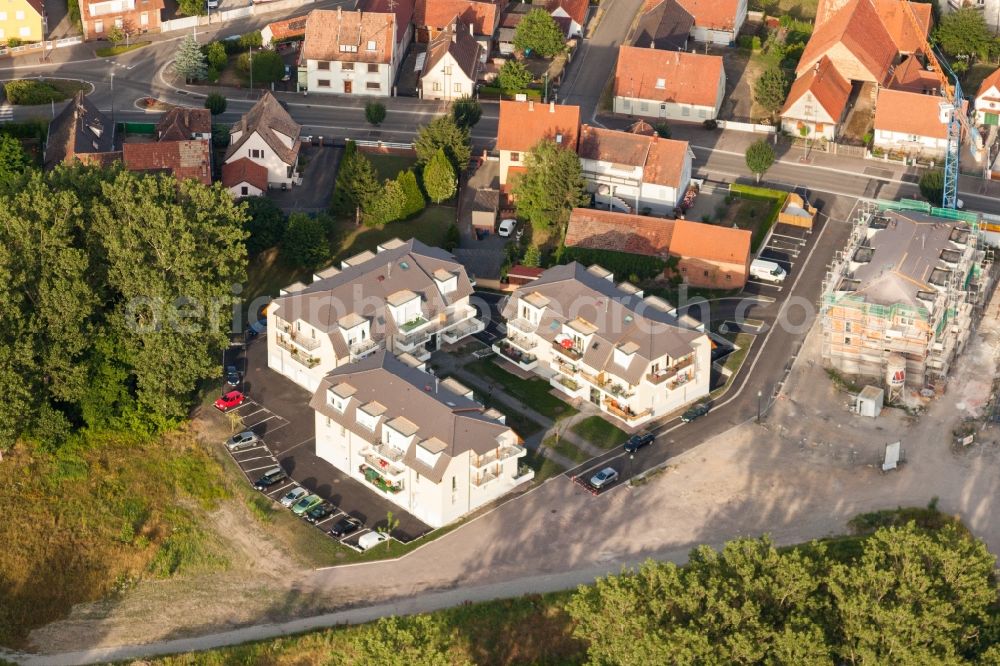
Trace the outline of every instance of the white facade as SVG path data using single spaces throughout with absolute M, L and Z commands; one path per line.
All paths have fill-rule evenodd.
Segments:
M 449 51 L 429 70 L 423 73 L 420 81 L 422 98 L 434 100 L 451 100 L 474 95 L 476 81 L 469 77 L 455 59 Z
M 443 453 L 433 454 L 422 447 L 415 435 L 405 436 L 383 423 L 381 443 L 375 443 L 317 411 L 315 425 L 316 455 L 433 527 L 441 527 L 495 500 L 533 478 L 531 470 L 518 478 L 519 459 L 526 454 L 526 449 L 517 443 L 517 437 L 511 429 L 498 441 L 493 453 L 481 456 L 466 450 L 450 460 L 439 483 L 406 465 L 404 455 L 408 448 L 415 447 L 417 458 L 431 466 Z M 384 491 L 370 482 L 362 470 L 365 466 L 377 469 L 380 476 L 399 491 Z M 357 400 L 347 400 L 346 410 L 358 410 Z M 375 419 L 375 423 L 390 416 L 390 412 Z
M 231 195 L 236 198 L 255 196 L 260 196 L 264 194 L 262 190 L 250 183 L 245 181 L 241 181 L 227 188 Z
M 1000 123 L 1000 88 L 995 84 L 979 93 L 975 99 L 974 103 L 976 123 L 980 125 L 994 125 Z
M 676 182 L 672 183 L 652 183 L 645 180 L 643 166 L 636 166 L 617 164 L 605 161 L 581 158 L 581 169 L 589 192 L 595 193 L 598 202 L 621 212 L 636 213 L 648 208 L 652 214 L 666 214 L 672 212 L 690 184 L 693 154 L 687 148 L 682 170 Z
M 692 27 L 691 36 L 694 41 L 719 45 L 730 45 L 734 43 L 747 17 L 747 0 L 740 0 L 738 4 L 734 22 L 734 27 L 732 30 L 722 29 L 715 29 L 697 25 Z
M 263 138 L 255 131 L 242 145 L 239 151 L 233 153 L 227 158 L 226 163 L 230 163 L 244 157 L 266 168 L 268 173 L 268 186 L 278 188 L 283 186 L 291 187 L 298 177 L 297 164 L 287 164 Z M 280 133 L 276 130 L 271 130 L 287 148 L 291 149 L 297 139 Z M 239 131 L 231 133 L 231 143 L 235 143 L 243 134 Z
M 810 90 L 797 99 L 793 104 L 781 117 L 781 130 L 794 137 L 821 138 L 831 141 L 835 140 L 840 119 L 831 117 L 823 105 L 819 103 Z M 802 133 L 803 126 L 807 129 L 807 134 Z
M 657 119 L 691 122 L 701 122 L 705 120 L 717 118 L 725 93 L 725 76 L 724 71 L 719 78 L 716 99 L 713 106 L 687 103 L 680 101 L 663 101 L 635 98 L 616 95 L 614 99 L 614 113 L 635 116 Z
M 555 18 L 566 18 L 570 19 L 568 34 L 568 38 L 581 37 L 583 32 L 583 26 L 573 19 L 563 7 L 557 6 L 550 14 Z
M 371 63 L 307 60 L 304 70 L 300 65 L 299 74 L 301 81 L 304 72 L 308 91 L 314 93 L 322 93 L 346 95 L 379 96 L 391 96 L 395 70 L 393 65 L 386 63 Z
M 921 154 L 927 156 L 943 156 L 947 148 L 948 140 L 944 138 L 932 137 L 885 130 L 875 129 L 873 143 L 874 147 L 887 151 L 903 152 L 910 154 Z

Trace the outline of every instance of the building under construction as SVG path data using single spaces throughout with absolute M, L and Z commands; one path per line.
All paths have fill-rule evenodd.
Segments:
M 859 208 L 846 249 L 836 254 L 825 279 L 821 306 L 824 363 L 845 375 L 874 378 L 887 387 L 890 401 L 905 387 L 918 390 L 941 388 L 954 360 L 963 349 L 984 304 L 990 272 L 981 239 L 978 215 L 952 210 L 932 209 L 925 204 L 903 202 L 890 209 L 869 204 Z M 924 210 L 905 210 L 920 205 Z

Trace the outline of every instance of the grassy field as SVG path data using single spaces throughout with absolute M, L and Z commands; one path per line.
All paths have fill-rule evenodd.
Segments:
M 594 415 L 580 421 L 573 425 L 571 430 L 575 433 L 591 443 L 603 449 L 610 449 L 622 445 L 628 438 L 628 434 L 599 416 Z
M 590 459 L 590 455 L 565 438 L 558 438 L 553 434 L 543 440 L 542 446 L 549 448 L 576 463 L 581 463 Z
M 380 180 L 389 179 L 394 179 L 400 172 L 413 167 L 416 163 L 416 157 L 412 156 L 388 154 L 372 153 L 365 152 L 365 156 L 371 161 L 377 172 Z
M 576 409 L 550 393 L 551 387 L 548 382 L 540 378 L 522 379 L 508 372 L 494 363 L 491 359 L 481 359 L 465 366 L 471 371 L 500 385 L 504 391 L 543 415 L 553 420 L 557 420 L 577 413 Z
M 155 440 L 123 435 L 93 435 L 53 452 L 19 445 L 0 463 L 0 504 L 5 510 L 0 526 L 0 542 L 18 546 L 0 548 L 0 644 L 19 645 L 30 629 L 67 615 L 73 604 L 95 600 L 132 585 L 138 578 L 161 578 L 227 568 L 225 548 L 205 524 L 202 516 L 231 494 L 222 477 L 222 469 L 187 432 L 177 432 Z
M 525 464 L 529 466 L 535 472 L 534 483 L 540 483 L 550 478 L 561 474 L 566 471 L 562 466 L 545 456 L 544 452 L 540 452 L 536 450 L 529 449 L 527 454 L 523 460 Z
M 764 11 L 771 16 L 780 16 L 785 14 L 789 14 L 799 19 L 806 20 L 811 20 L 815 18 L 818 4 L 818 0 L 751 0 L 748 8 L 752 11 Z
M 111 57 L 132 51 L 149 45 L 152 42 L 146 41 L 142 41 L 125 45 L 123 44 L 115 46 L 100 47 L 95 50 L 96 55 L 99 57 Z

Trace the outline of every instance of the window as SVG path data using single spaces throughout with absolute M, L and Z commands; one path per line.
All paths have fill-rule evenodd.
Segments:
M 381 90 L 381 84 L 378 82 L 367 82 L 366 85 L 366 89 L 369 90 Z
M 686 106 L 683 106 L 681 110 L 682 112 L 682 116 L 690 116 L 691 111 L 690 107 Z
M 341 63 L 341 70 L 344 71 L 354 71 L 354 63 L 352 62 L 343 62 L 345 63 Z
M 844 344 L 846 345 L 850 345 L 852 344 L 852 340 L 850 337 L 846 337 L 846 335 L 844 339 Z
M 119 18 L 114 20 L 115 27 L 121 29 L 123 26 L 123 19 Z
M 6 21 L 7 19 L 7 12 L 0 12 L 0 21 Z
M 101 20 L 97 20 L 94 24 L 94 32 L 97 33 L 103 33 L 104 29 L 103 28 L 103 21 Z
M 707 111 L 704 109 L 699 109 L 699 113 L 698 114 L 700 118 L 706 118 L 707 116 Z
M 511 162 L 519 162 L 520 160 L 520 156 L 519 152 L 511 152 L 510 157 Z
M 456 478 L 454 475 L 452 478 L 452 490 L 453 492 L 457 490 L 457 483 Z
M 640 111 L 644 112 L 648 110 L 648 106 L 647 102 L 643 101 L 641 102 L 640 103 Z
M 25 26 L 20 28 L 19 31 L 21 37 L 30 37 L 31 31 L 29 27 Z
M 24 11 L 20 10 L 17 10 L 15 14 L 15 19 L 18 20 L 24 20 L 25 16 Z
M 367 42 L 366 49 L 368 51 L 375 51 L 376 49 L 376 41 L 374 40 L 370 40 Z
M 340 47 L 340 52 L 351 53 L 356 53 L 358 49 L 357 45 L 346 45 L 342 44 Z
M 142 12 L 140 16 L 140 25 L 143 26 L 148 26 L 149 22 L 149 19 L 148 12 Z
M 704 270 L 703 273 L 704 276 L 707 277 L 709 276 L 709 272 L 708 270 Z
M 733 278 L 732 277 L 730 274 L 726 274 L 725 277 L 726 280 L 729 281 Z
M 462 91 L 462 84 L 460 83 L 455 83 L 454 86 L 454 92 L 459 93 L 463 92 Z
M 845 332 L 847 333 L 851 333 L 852 331 L 852 322 L 849 321 L 845 323 Z
M 665 89 L 665 79 L 661 78 L 658 78 L 655 87 L 658 89 Z
M 441 83 L 439 82 L 434 82 L 432 87 L 433 91 L 440 91 L 441 89 Z
M 320 70 L 328 71 L 330 68 L 330 63 L 326 61 L 318 61 L 317 64 L 317 69 Z
M 330 80 L 328 79 L 321 79 L 317 80 L 317 87 L 324 88 L 329 88 L 330 86 Z
M 443 73 L 446 75 L 451 75 L 452 73 L 452 67 L 449 65 L 447 65 L 443 67 Z
M 249 193 L 249 188 L 246 186 L 241 186 L 241 195 L 246 197 Z
M 379 65 L 376 63 L 369 63 L 367 69 L 368 73 L 378 73 L 379 71 Z
M 263 158 L 263 150 L 259 149 L 251 149 L 248 151 L 251 158 Z M 297 324 L 298 328 L 297 330 L 300 330 L 300 325 Z
M 332 420 L 330 417 L 326 417 L 325 419 L 326 425 L 328 428 L 332 426 Z

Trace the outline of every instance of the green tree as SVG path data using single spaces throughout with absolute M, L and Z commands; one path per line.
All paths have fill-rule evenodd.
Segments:
M 398 664 L 417 666 L 470 666 L 470 662 L 462 657 L 449 655 L 450 644 L 449 632 L 443 631 L 440 623 L 425 614 L 406 618 L 393 617 L 380 619 L 372 625 L 368 625 L 357 634 L 355 658 L 357 662 L 374 666 L 394 666 Z
M 209 93 L 206 97 L 204 105 L 206 109 L 210 110 L 212 116 L 219 115 L 225 112 L 227 105 L 227 99 L 221 93 Z
M 455 172 L 442 147 L 425 166 L 422 173 L 424 188 L 430 199 L 436 203 L 440 203 L 452 197 L 457 192 L 457 188 Z
M 380 187 L 376 170 L 368 158 L 357 151 L 356 146 L 353 141 L 348 141 L 340 163 L 331 204 L 331 209 L 334 215 L 342 217 L 355 216 L 359 208 L 365 207 L 366 203 L 379 194 Z
M 253 52 L 252 56 L 248 53 L 241 54 L 237 60 L 237 69 L 245 74 L 250 75 L 252 66 L 252 79 L 255 84 L 268 84 L 278 81 L 283 77 L 285 65 L 280 55 L 274 51 L 261 49 Z
M 386 116 L 386 108 L 384 104 L 374 101 L 369 101 L 365 107 L 365 116 L 368 123 L 375 126 L 380 125 L 384 120 Z
M 405 204 L 401 213 L 400 218 L 405 219 L 411 218 L 420 212 L 425 208 L 426 202 L 423 194 L 420 188 L 415 174 L 412 169 L 408 169 L 399 173 L 396 179 L 400 186 L 405 196 Z
M 944 177 L 943 170 L 939 169 L 925 171 L 922 175 L 918 184 L 921 195 L 934 206 L 938 206 L 942 205 L 944 190 Z
M 497 82 L 500 88 L 505 92 L 509 94 L 522 90 L 528 86 L 533 80 L 533 76 L 529 70 L 519 61 L 512 59 L 505 62 L 501 67 L 497 76 Z
M 476 99 L 468 96 L 463 96 L 453 102 L 451 108 L 452 116 L 455 122 L 460 128 L 469 129 L 469 130 L 479 122 L 482 114 L 482 107 Z
M 198 81 L 204 80 L 207 75 L 207 64 L 206 59 L 194 35 L 189 34 L 182 39 L 175 56 L 173 67 L 175 74 L 183 78 L 185 82 Z M 198 1 L 200 6 L 204 7 L 204 2 Z
M 994 39 L 981 11 L 972 7 L 964 7 L 954 12 L 948 12 L 941 19 L 935 31 L 935 38 L 944 52 L 951 56 L 960 56 L 975 57 L 981 59 L 987 58 L 994 43 Z
M 536 229 L 546 229 L 560 226 L 566 223 L 572 208 L 588 204 L 589 199 L 581 172 L 580 161 L 575 152 L 563 148 L 552 141 L 541 141 L 530 151 L 526 159 L 526 171 L 515 179 L 514 192 L 518 205 L 518 213 L 527 218 Z
M 18 139 L 6 134 L 0 134 L 0 192 L 5 191 L 14 186 L 31 166 L 31 162 Z
M 529 11 L 518 24 L 515 30 L 514 41 L 515 48 L 526 53 L 530 51 L 546 58 L 552 57 L 564 51 L 566 43 L 565 35 L 553 17 L 545 10 L 540 8 Z
M 541 263 L 541 253 L 539 247 L 533 244 L 529 244 L 525 250 L 524 254 L 521 260 L 522 265 L 529 267 L 540 267 Z
M 461 127 L 456 123 L 451 115 L 437 117 L 427 125 L 421 128 L 414 143 L 414 149 L 420 164 L 427 164 L 440 149 L 444 150 L 455 171 L 459 172 L 468 164 L 471 154 L 471 141 L 469 129 Z
M 238 41 L 238 45 L 240 49 L 258 48 L 262 48 L 263 42 L 261 30 L 257 30 L 241 35 Z
M 769 169 L 773 164 L 775 160 L 775 156 L 774 149 L 768 141 L 762 139 L 748 146 L 745 152 L 745 161 L 748 168 L 751 172 L 755 174 L 756 180 L 759 183 L 761 175 Z
M 265 196 L 245 198 L 243 202 L 247 215 L 247 221 L 246 228 L 249 234 L 246 244 L 248 253 L 252 256 L 280 243 L 284 236 L 288 221 L 284 213 L 273 200 Z
M 781 68 L 774 66 L 765 70 L 754 83 L 754 99 L 765 110 L 772 115 L 782 110 L 790 88 L 790 79 Z
M 214 68 L 218 71 L 224 70 L 228 63 L 228 56 L 224 44 L 218 41 L 214 41 L 206 45 L 203 50 L 205 54 L 208 66 Z
M 207 12 L 207 7 L 205 2 L 201 0 L 178 0 L 178 7 L 179 13 L 188 16 L 194 16 L 205 15 Z
M 371 197 L 362 203 L 363 219 L 366 226 L 382 226 L 402 218 L 406 203 L 406 195 L 398 181 L 386 179 L 383 184 L 380 192 L 377 196 Z
M 107 40 L 113 44 L 116 45 L 126 42 L 127 36 L 123 28 L 116 25 L 114 25 L 107 31 Z
M 461 235 L 457 225 L 453 223 L 447 229 L 445 238 L 442 244 L 443 249 L 449 252 L 451 252 L 458 248 L 461 243 Z
M 287 226 L 281 244 L 281 255 L 288 263 L 297 267 L 313 270 L 321 266 L 329 260 L 330 256 L 329 244 L 321 222 L 315 218 L 304 213 L 295 212 L 289 216 Z

